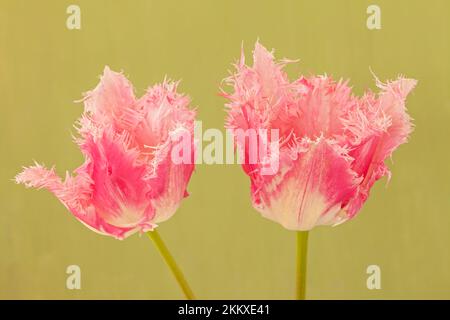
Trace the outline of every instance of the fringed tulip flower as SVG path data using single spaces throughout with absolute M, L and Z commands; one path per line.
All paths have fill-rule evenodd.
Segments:
M 402 78 L 386 84 L 376 82 L 381 91 L 378 95 L 368 91 L 362 98 L 355 97 L 346 82 L 333 80 L 326 76 L 303 77 L 291 82 L 283 70 L 285 63 L 275 63 L 273 55 L 257 42 L 254 52 L 254 63 L 252 67 L 246 66 L 243 55 L 237 66 L 237 72 L 225 80 L 233 87 L 234 91 L 226 96 L 230 101 L 227 105 L 228 112 L 227 127 L 232 130 L 239 129 L 278 129 L 280 144 L 279 157 L 279 171 L 272 175 L 260 174 L 261 163 L 250 164 L 248 160 L 243 164 L 244 170 L 250 176 L 253 205 L 263 216 L 279 223 L 289 230 L 309 230 L 318 225 L 333 225 L 341 223 L 354 217 L 367 199 L 372 185 L 383 176 L 389 175 L 389 171 L 384 162 L 400 144 L 405 143 L 412 129 L 411 121 L 405 109 L 405 98 L 416 84 L 415 80 Z M 249 152 L 250 144 L 245 144 L 244 149 Z
M 415 80 L 403 78 L 384 84 L 377 80 L 380 91 L 377 95 L 369 91 L 361 97 L 354 96 L 346 81 L 335 81 L 327 76 L 309 76 L 290 81 L 283 69 L 287 61 L 279 63 L 274 61 L 274 55 L 257 42 L 253 54 L 253 66 L 246 65 L 243 53 L 236 67 L 237 71 L 224 81 L 232 87 L 232 92 L 223 94 L 229 100 L 227 126 L 232 131 L 237 129 L 278 130 L 279 139 L 278 162 L 279 170 L 272 175 L 262 174 L 262 162 L 250 163 L 246 157 L 243 166 L 244 171 L 250 177 L 252 204 L 265 217 L 278 223 L 290 230 L 307 231 L 319 225 L 336 225 L 354 217 L 367 199 L 371 188 L 376 181 L 390 173 L 384 162 L 400 144 L 405 143 L 412 130 L 411 120 L 406 112 L 405 103 L 406 96 L 417 85 Z M 238 145 L 246 155 L 251 151 L 249 143 L 242 145 Z
M 176 92 L 177 83 L 167 81 L 149 88 L 141 98 L 136 98 L 131 84 L 122 74 L 113 72 L 106 66 L 100 82 L 95 89 L 85 94 L 84 100 L 84 112 L 77 125 L 79 136 L 76 140 L 85 158 L 85 163 L 75 170 L 73 176 L 68 173 L 63 181 L 52 168 L 47 169 L 38 164 L 24 169 L 16 178 L 16 183 L 23 183 L 28 187 L 45 188 L 54 194 L 77 219 L 94 231 L 120 239 L 127 237 L 136 232 L 147 232 L 152 238 L 158 237 L 154 230 L 157 224 L 168 219 L 174 214 L 183 198 L 187 195 L 186 188 L 194 168 L 194 162 L 175 164 L 171 158 L 171 150 L 179 141 L 179 133 L 185 131 L 193 138 L 195 112 L 188 108 L 189 98 Z M 192 156 L 195 149 L 192 144 Z M 161 244 L 159 237 L 156 242 Z

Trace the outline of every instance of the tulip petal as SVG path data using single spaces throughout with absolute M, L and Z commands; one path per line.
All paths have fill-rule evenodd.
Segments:
M 355 194 L 359 180 L 350 168 L 350 159 L 332 143 L 322 138 L 316 141 L 304 142 L 300 151 L 281 165 L 282 169 L 276 176 L 253 180 L 254 186 L 253 201 L 255 206 L 265 217 L 278 222 L 288 229 L 293 230 L 311 230 L 315 225 L 324 224 L 336 224 L 347 218 L 341 210 L 347 199 Z
M 384 130 L 373 133 L 367 137 L 359 144 L 353 146 L 349 155 L 355 159 L 352 167 L 358 175 L 365 177 L 359 188 L 357 196 L 349 202 L 348 211 L 350 216 L 354 216 L 359 210 L 369 196 L 370 189 L 376 181 L 386 175 L 390 176 L 390 172 L 384 162 L 398 146 L 406 142 L 412 130 L 411 120 L 406 111 L 405 104 L 406 97 L 416 84 L 415 80 L 401 78 L 385 85 L 378 81 L 378 85 L 382 90 L 377 100 L 371 102 L 369 107 L 373 105 L 378 109 L 377 114 L 382 115 L 386 118 L 386 124 Z M 371 119 L 373 123 L 377 119 Z
M 153 218 L 154 212 L 149 206 L 149 199 L 148 195 L 151 190 L 149 185 L 143 178 L 148 169 L 146 165 L 138 161 L 139 154 L 137 150 L 130 149 L 122 136 L 115 136 L 113 132 L 105 131 L 99 140 L 88 139 L 82 147 L 83 152 L 87 155 L 87 162 L 83 168 L 92 179 L 94 184 L 94 188 L 92 196 L 92 204 L 95 208 L 97 215 L 110 225 L 121 228 L 136 228 L 142 225 L 147 226 Z
M 152 205 L 155 209 L 155 217 L 154 222 L 159 223 L 168 220 L 173 215 L 180 205 L 182 199 L 186 197 L 188 194 L 186 190 L 188 182 L 194 170 L 194 164 L 176 164 L 169 160 L 170 161 L 165 161 L 160 164 L 157 169 L 157 178 L 151 179 L 150 183 L 155 185 L 155 181 L 161 189 L 161 192 L 152 201 Z
M 156 149 L 161 146 L 167 143 L 170 138 L 170 133 L 180 128 L 186 128 L 193 134 L 195 115 L 195 111 L 187 109 L 190 101 L 187 96 L 177 93 L 177 82 L 164 81 L 163 83 L 154 86 L 148 89 L 146 93 L 138 100 L 137 105 L 142 106 L 143 110 L 143 121 L 140 122 L 133 133 L 137 147 L 141 148 L 152 148 Z
M 244 64 L 245 60 L 243 54 L 238 65 L 236 66 L 238 72 L 225 80 L 226 83 L 234 87 L 234 93 L 230 94 L 222 94 L 232 101 L 227 106 L 228 110 L 227 127 L 232 129 L 237 128 L 245 129 L 250 128 L 259 128 L 266 127 L 268 123 L 278 115 L 280 106 L 283 106 L 287 87 L 289 83 L 287 75 L 282 69 L 286 63 L 282 63 L 276 64 L 272 53 L 257 42 L 253 54 L 254 63 L 252 67 L 249 67 Z
M 151 189 L 151 201 L 152 205 L 155 209 L 155 215 L 154 219 L 155 223 L 160 223 L 170 218 L 178 208 L 182 199 L 186 197 L 188 194 L 186 189 L 191 176 L 194 170 L 194 154 L 195 150 L 194 141 L 192 133 L 193 128 L 186 128 L 180 127 L 169 134 L 170 138 L 162 145 L 155 149 L 152 165 L 152 169 L 145 178 Z M 189 152 L 185 159 L 187 163 L 183 162 L 179 163 L 173 159 L 173 150 L 178 144 L 182 144 L 183 150 Z M 188 133 L 185 135 L 179 135 L 174 131 Z
M 123 107 L 128 107 L 133 105 L 135 101 L 135 97 L 133 91 L 133 87 L 126 77 L 119 73 L 113 71 L 107 66 L 106 66 L 100 80 L 100 82 L 95 89 L 86 93 L 84 100 L 86 111 L 96 114 L 101 113 L 112 117 L 116 114 L 122 112 Z

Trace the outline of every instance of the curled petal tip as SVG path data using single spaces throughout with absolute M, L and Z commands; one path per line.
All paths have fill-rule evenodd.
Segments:
M 61 182 L 60 178 L 56 174 L 53 168 L 49 170 L 42 166 L 36 163 L 34 166 L 24 167 L 22 172 L 15 176 L 15 182 L 19 184 L 23 184 L 28 188 L 32 187 L 39 188 L 47 188 L 52 189 L 60 186 Z

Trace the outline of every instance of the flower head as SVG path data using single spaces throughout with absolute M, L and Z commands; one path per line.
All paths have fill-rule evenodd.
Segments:
M 346 81 L 335 81 L 327 76 L 301 77 L 291 83 L 283 69 L 287 62 L 276 63 L 272 54 L 257 42 L 253 54 L 253 66 L 246 66 L 243 53 L 236 67 L 236 72 L 224 81 L 233 88 L 232 92 L 222 94 L 230 101 L 227 105 L 227 129 L 279 130 L 279 170 L 273 175 L 261 174 L 263 164 L 244 161 L 243 168 L 251 180 L 252 205 L 265 217 L 281 224 L 289 230 L 309 230 L 318 225 L 336 225 L 355 216 L 369 196 L 369 192 L 374 182 L 390 173 L 384 162 L 400 144 L 405 143 L 412 130 L 411 120 L 405 110 L 405 98 L 416 85 L 416 80 L 401 78 L 384 84 L 377 80 L 380 93 L 367 92 L 361 97 L 354 96 Z M 237 140 L 238 147 L 248 153 L 249 145 L 240 146 Z
M 100 82 L 95 89 L 85 94 L 84 101 L 85 110 L 76 127 L 79 134 L 76 140 L 85 158 L 84 164 L 75 170 L 74 175 L 67 173 L 64 182 L 55 172 L 54 168 L 47 169 L 37 163 L 16 176 L 16 182 L 24 184 L 28 187 L 45 188 L 52 192 L 76 218 L 95 231 L 121 239 L 138 231 L 142 232 L 152 230 L 158 223 L 166 220 L 174 214 L 182 199 L 187 195 L 186 188 L 194 168 L 193 162 L 176 164 L 171 159 L 171 149 L 178 143 L 175 132 L 186 131 L 193 137 L 195 111 L 188 109 L 189 101 L 187 97 L 176 92 L 177 83 L 167 81 L 149 88 L 141 98 L 137 99 L 134 94 L 132 85 L 122 74 L 113 72 L 106 66 Z

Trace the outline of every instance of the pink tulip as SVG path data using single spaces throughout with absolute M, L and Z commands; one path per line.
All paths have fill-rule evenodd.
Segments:
M 279 129 L 279 170 L 273 175 L 261 174 L 262 162 L 250 163 L 247 159 L 243 165 L 244 172 L 250 177 L 253 206 L 265 217 L 278 223 L 290 230 L 307 231 L 319 225 L 336 225 L 354 217 L 367 199 L 374 182 L 390 173 L 384 162 L 400 144 L 405 143 L 412 130 L 411 120 L 405 110 L 405 98 L 416 85 L 416 80 L 402 78 L 383 84 L 376 80 L 381 91 L 378 95 L 369 91 L 360 98 L 353 95 L 346 81 L 337 82 L 326 76 L 301 77 L 291 83 L 283 69 L 287 62 L 275 63 L 272 53 L 256 42 L 252 67 L 246 65 L 243 53 L 236 67 L 237 71 L 224 81 L 233 87 L 233 93 L 223 93 L 229 101 L 227 105 L 228 114 L 227 127 L 232 130 L 265 129 Z M 246 156 L 250 152 L 248 143 L 244 145 L 237 140 L 238 147 L 244 150 Z
M 75 170 L 75 175 L 66 174 L 64 181 L 56 175 L 54 168 L 48 170 L 39 164 L 25 169 L 16 178 L 17 183 L 23 183 L 28 187 L 45 188 L 52 192 L 67 208 L 75 217 L 91 229 L 100 233 L 122 239 L 138 231 L 142 232 L 153 230 L 157 223 L 167 220 L 174 214 L 183 198 L 187 195 L 186 188 L 194 168 L 193 161 L 189 164 L 176 164 L 171 161 L 171 149 L 178 142 L 176 136 L 181 130 L 193 135 L 195 112 L 188 109 L 189 101 L 187 97 L 176 92 L 177 83 L 165 81 L 148 89 L 144 96 L 136 100 L 131 83 L 122 74 L 114 72 L 106 67 L 100 82 L 96 88 L 85 95 L 84 102 L 85 110 L 78 123 L 77 130 L 81 136 L 76 141 L 85 157 L 85 163 Z

